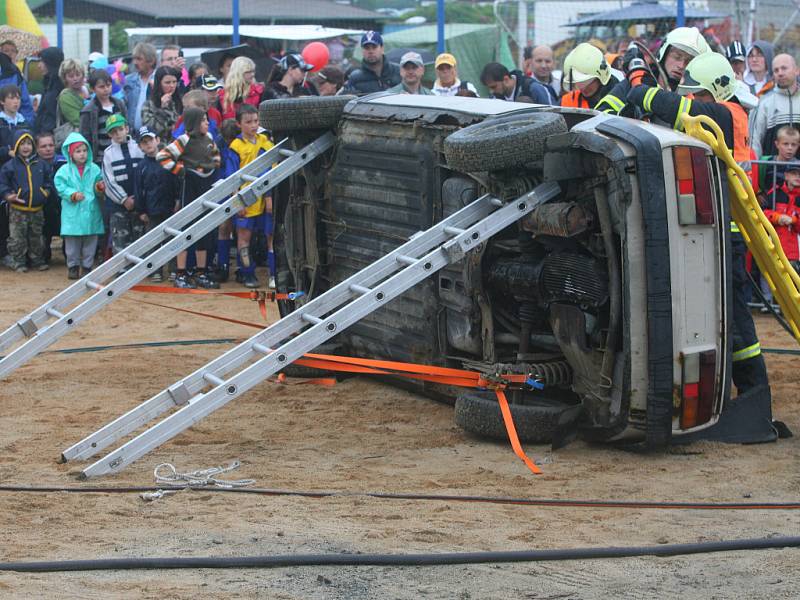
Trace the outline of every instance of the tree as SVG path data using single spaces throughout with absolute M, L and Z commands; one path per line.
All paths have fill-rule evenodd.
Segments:
M 109 51 L 111 56 L 128 53 L 129 50 L 128 43 L 128 36 L 124 29 L 135 27 L 136 23 L 129 20 L 118 20 L 111 24 L 109 28 Z

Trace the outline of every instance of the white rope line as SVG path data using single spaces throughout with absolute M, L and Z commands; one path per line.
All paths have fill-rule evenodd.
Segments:
M 186 488 L 195 487 L 213 486 L 223 488 L 236 488 L 248 486 L 255 483 L 256 479 L 245 479 L 229 480 L 218 478 L 223 474 L 239 468 L 241 464 L 239 460 L 234 460 L 227 467 L 218 466 L 189 472 L 179 473 L 173 464 L 167 463 L 161 463 L 154 468 L 154 476 L 157 484 L 161 484 Z

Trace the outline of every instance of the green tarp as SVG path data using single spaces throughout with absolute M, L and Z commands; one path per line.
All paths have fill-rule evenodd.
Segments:
M 495 25 L 483 24 L 445 24 L 445 50 L 457 58 L 459 77 L 474 84 L 484 98 L 489 92 L 480 84 L 480 74 L 486 63 L 499 62 L 511 69 L 515 68 L 508 42 L 507 34 Z M 437 36 L 437 29 L 435 25 L 424 25 L 390 33 L 383 36 L 386 51 L 395 48 L 413 48 L 419 50 L 427 50 L 436 56 Z M 436 78 L 432 65 L 426 67 L 425 81 L 429 84 Z M 361 58 L 358 50 L 354 58 Z

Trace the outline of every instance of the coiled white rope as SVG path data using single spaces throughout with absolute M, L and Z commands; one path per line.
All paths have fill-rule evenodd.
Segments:
M 222 488 L 238 488 L 253 485 L 257 480 L 244 478 L 233 480 L 223 479 L 218 476 L 239 468 L 241 464 L 239 460 L 234 460 L 227 467 L 219 466 L 187 472 L 178 472 L 175 466 L 170 463 L 162 463 L 157 465 L 154 470 L 154 476 L 156 484 L 184 488 L 195 488 L 212 486 Z M 168 494 L 175 494 L 178 490 L 159 490 L 155 492 L 148 492 L 141 494 L 142 499 L 150 501 L 158 499 Z

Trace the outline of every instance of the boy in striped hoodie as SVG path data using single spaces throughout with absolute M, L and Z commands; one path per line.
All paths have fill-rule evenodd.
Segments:
M 180 209 L 195 200 L 211 189 L 213 183 L 219 178 L 220 153 L 213 139 L 208 132 L 208 118 L 202 109 L 194 107 L 187 107 L 182 114 L 186 132 L 156 154 L 160 165 L 172 173 L 183 178 L 182 192 L 180 200 Z M 219 288 L 219 283 L 212 279 L 207 269 L 208 253 L 216 250 L 217 230 L 212 230 L 192 246 L 196 255 L 197 270 L 192 273 L 187 272 L 186 265 L 187 251 L 181 252 L 177 257 L 177 274 L 174 285 L 180 288 Z

